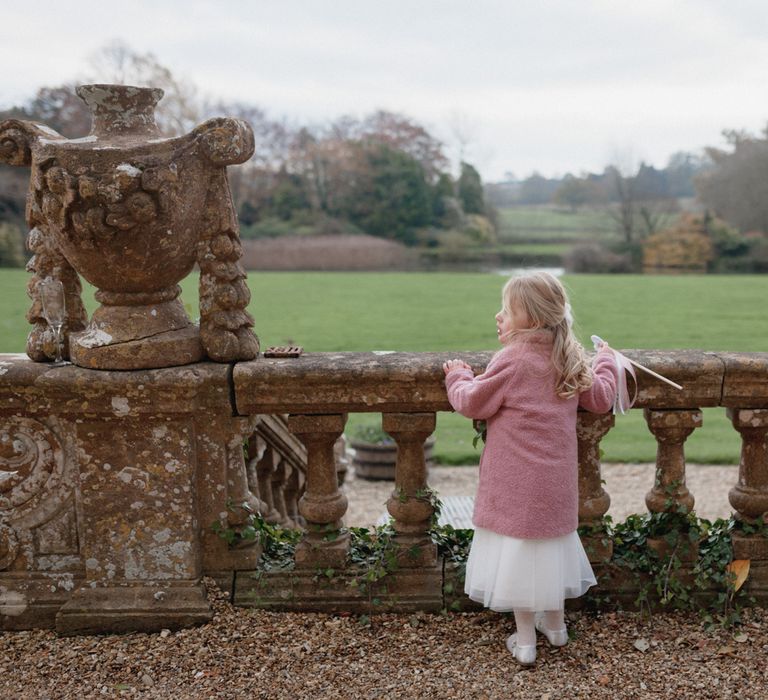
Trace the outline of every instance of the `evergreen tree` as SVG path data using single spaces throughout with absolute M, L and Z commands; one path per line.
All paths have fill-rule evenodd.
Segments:
M 471 165 L 462 161 L 460 176 L 458 182 L 458 196 L 462 204 L 464 211 L 468 214 L 485 214 L 485 204 L 483 187 L 479 172 Z
M 414 242 L 415 229 L 429 225 L 432 215 L 432 199 L 423 168 L 414 158 L 403 152 L 384 145 L 363 146 L 370 171 L 360 178 L 352 192 L 346 208 L 350 219 L 368 233 L 378 236 L 396 239 L 406 243 Z

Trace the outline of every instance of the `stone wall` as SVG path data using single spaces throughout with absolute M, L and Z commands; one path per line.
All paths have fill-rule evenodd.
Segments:
M 289 359 L 260 359 L 231 366 L 205 363 L 156 370 L 104 371 L 36 363 L 21 355 L 0 355 L 0 629 L 55 627 L 61 634 L 173 628 L 206 621 L 212 614 L 200 583 L 203 573 L 214 575 L 243 604 L 253 604 L 254 572 L 260 551 L 257 543 L 232 548 L 210 529 L 215 519 L 234 529 L 248 520 L 244 502 L 276 523 L 306 527 L 290 578 L 271 586 L 276 596 L 263 604 L 298 609 L 353 609 L 361 601 L 346 588 L 316 586 L 317 569 L 345 570 L 349 543 L 341 527 L 347 503 L 339 488 L 334 448 L 349 412 L 379 412 L 399 448 L 395 487 L 389 506 L 403 563 L 393 595 L 402 609 L 436 609 L 444 605 L 443 570 L 427 534 L 432 507 L 421 495 L 428 487 L 422 445 L 434 428 L 435 412 L 450 409 L 444 390 L 441 353 L 315 353 Z M 641 373 L 637 401 L 658 443 L 657 485 L 645 498 L 651 512 L 667 508 L 671 485 L 673 505 L 690 503 L 685 482 L 684 440 L 701 425 L 701 406 L 724 406 L 743 440 L 739 482 L 727 487 L 738 516 L 750 522 L 768 511 L 768 354 L 627 351 L 627 355 L 683 385 L 681 392 Z M 610 501 L 600 482 L 599 440 L 613 425 L 613 416 L 585 416 L 579 420 L 580 518 L 583 524 L 599 522 Z M 768 554 L 762 537 L 739 543 L 739 556 L 752 559 L 751 587 L 757 596 L 768 600 Z M 463 358 L 481 372 L 491 353 L 465 353 Z M 598 560 L 610 554 L 592 547 Z M 291 413 L 287 423 L 272 417 Z M 242 440 L 250 436 L 247 454 Z

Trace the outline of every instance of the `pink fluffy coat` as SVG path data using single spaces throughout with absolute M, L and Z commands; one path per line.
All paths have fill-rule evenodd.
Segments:
M 551 361 L 552 334 L 545 330 L 518 335 L 492 358 L 484 373 L 475 377 L 470 370 L 457 368 L 449 372 L 446 379 L 449 401 L 456 411 L 467 417 L 487 420 L 487 441 L 481 458 L 479 482 L 473 516 L 473 525 L 511 537 L 533 539 L 558 537 L 574 531 L 578 524 L 578 477 L 576 419 L 579 406 L 593 412 L 604 413 L 612 407 L 615 397 L 618 372 L 611 352 L 599 353 L 593 362 L 594 384 L 575 398 L 565 399 L 558 397 L 555 391 L 555 372 Z

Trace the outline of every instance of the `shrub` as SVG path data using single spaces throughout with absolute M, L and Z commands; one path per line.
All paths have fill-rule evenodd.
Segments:
M 650 236 L 643 242 L 643 264 L 646 269 L 698 270 L 702 272 L 715 257 L 715 248 L 704 223 L 701 219 L 690 214 L 683 214 L 674 225 Z
M 596 244 L 587 244 L 574 247 L 566 255 L 564 259 L 565 268 L 570 272 L 583 273 L 628 273 L 633 271 L 632 259 L 629 253 L 617 253 Z

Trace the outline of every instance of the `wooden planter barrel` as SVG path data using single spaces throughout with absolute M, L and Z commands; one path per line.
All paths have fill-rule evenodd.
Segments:
M 357 477 L 372 480 L 395 480 L 395 467 L 397 455 L 397 446 L 394 442 L 385 444 L 364 442 L 352 439 L 349 444 L 354 451 L 352 463 Z M 431 436 L 424 444 L 424 454 L 427 467 L 433 466 L 433 448 L 436 440 Z

